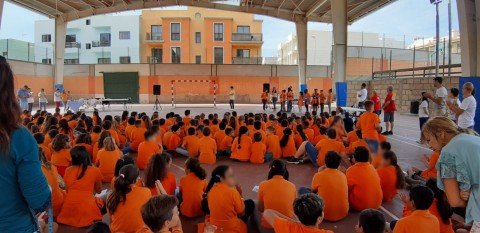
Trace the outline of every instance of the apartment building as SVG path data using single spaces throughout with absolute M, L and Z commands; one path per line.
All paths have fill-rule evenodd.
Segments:
M 417 37 L 412 44 L 407 47 L 410 49 L 423 50 L 433 52 L 437 51 L 436 50 L 436 37 Z M 460 33 L 457 31 L 453 30 L 451 31 L 452 43 L 452 54 L 461 53 L 460 37 Z M 443 53 L 443 51 L 447 52 L 448 48 L 449 38 L 448 36 L 443 36 L 445 37 L 440 37 L 439 46 L 440 51 Z

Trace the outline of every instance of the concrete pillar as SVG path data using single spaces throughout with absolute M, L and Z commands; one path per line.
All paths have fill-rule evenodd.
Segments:
M 4 1 L 5 0 L 0 0 L 0 30 L 1 28 L 3 14 L 4 2 Z
M 480 62 L 480 42 L 478 39 L 480 35 L 480 24 L 475 17 L 480 15 L 480 0 L 457 0 L 457 6 L 461 39 L 461 49 L 462 71 L 462 77 L 476 77 L 480 76 L 480 65 L 477 63 Z
M 347 102 L 347 96 L 348 96 L 346 92 L 347 88 L 346 79 L 346 67 L 347 45 L 347 0 L 331 0 L 332 21 L 333 29 L 333 43 L 334 41 L 333 50 L 333 77 L 335 82 L 335 86 L 337 97 L 337 105 L 342 106 L 346 106 Z
M 307 71 L 307 34 L 308 30 L 307 21 L 303 18 L 301 19 L 300 19 L 295 22 L 296 30 L 297 41 L 298 55 L 298 59 L 299 81 L 299 90 L 302 91 L 306 89 L 307 89 L 306 75 Z
M 67 24 L 60 15 L 55 18 L 55 28 L 54 47 L 55 45 L 54 52 L 55 61 L 54 66 L 54 84 L 63 84 L 64 74 L 64 56 L 66 37 L 66 26 Z

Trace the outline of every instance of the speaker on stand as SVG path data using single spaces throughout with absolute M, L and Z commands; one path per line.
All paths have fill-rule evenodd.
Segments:
M 153 109 L 154 111 L 158 111 L 158 110 L 162 111 L 163 109 L 163 107 L 162 107 L 158 98 L 161 94 L 161 85 L 153 85 L 153 93 L 156 97 L 156 99 Z

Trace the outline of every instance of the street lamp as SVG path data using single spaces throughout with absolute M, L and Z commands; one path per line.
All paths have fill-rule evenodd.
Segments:
M 436 54 L 436 60 L 435 73 L 435 77 L 438 77 L 439 75 L 439 42 L 440 38 L 439 33 L 439 4 L 443 1 L 441 0 L 430 0 L 430 3 L 435 5 L 436 7 L 436 50 L 435 48 Z

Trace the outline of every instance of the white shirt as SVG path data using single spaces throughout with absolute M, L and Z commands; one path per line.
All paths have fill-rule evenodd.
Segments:
M 41 103 L 48 103 L 48 100 L 47 100 L 45 92 L 39 92 L 38 95 L 40 104 Z
M 442 86 L 436 90 L 435 94 L 435 98 L 437 98 L 442 97 L 443 99 L 442 103 L 440 105 L 435 103 L 432 103 L 435 105 L 433 105 L 435 109 L 444 109 L 446 105 L 446 99 L 448 95 L 447 89 L 444 87 Z
M 428 101 L 424 100 L 424 102 L 423 100 L 419 107 L 419 114 L 418 114 L 420 118 L 422 118 L 429 117 L 429 116 L 426 112 L 425 114 L 424 108 L 426 108 L 428 113 Z
M 368 92 L 366 88 L 365 89 L 361 89 L 358 93 L 359 96 L 358 99 L 361 103 L 362 102 L 366 100 L 367 98 Z
M 457 120 L 457 118 L 456 114 L 452 111 L 451 112 L 450 108 L 447 108 L 447 110 L 448 118 L 455 121 Z M 457 106 L 457 107 L 461 105 L 461 103 L 459 99 L 457 98 L 452 98 L 454 99 L 449 99 L 448 101 L 455 106 Z
M 459 115 L 458 120 L 458 126 L 462 128 L 467 128 L 473 126 L 475 124 L 474 120 L 476 108 L 476 101 L 474 97 L 473 96 L 469 96 L 463 100 L 460 106 L 460 108 L 465 111 L 463 113 Z
M 61 93 L 59 91 L 55 91 L 57 92 L 54 92 L 54 102 L 62 102 Z

